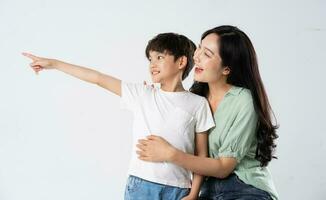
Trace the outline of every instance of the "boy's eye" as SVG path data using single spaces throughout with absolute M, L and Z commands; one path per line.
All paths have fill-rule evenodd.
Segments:
M 159 60 L 165 58 L 162 56 L 158 56 L 157 59 Z

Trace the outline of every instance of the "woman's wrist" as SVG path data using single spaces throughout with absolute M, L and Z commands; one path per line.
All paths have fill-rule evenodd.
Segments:
M 168 160 L 166 161 L 171 162 L 172 162 L 172 163 L 177 160 L 178 154 L 179 152 L 180 151 L 172 146 L 170 146 L 168 152 Z

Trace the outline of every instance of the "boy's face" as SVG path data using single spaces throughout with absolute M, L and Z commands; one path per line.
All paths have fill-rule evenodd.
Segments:
M 162 53 L 155 51 L 150 51 L 149 54 L 149 60 L 150 64 L 149 68 L 151 76 L 153 83 L 165 83 L 170 80 L 173 80 L 178 77 L 181 72 L 182 74 L 182 69 L 179 69 L 178 60 L 174 61 L 174 56 L 167 53 Z

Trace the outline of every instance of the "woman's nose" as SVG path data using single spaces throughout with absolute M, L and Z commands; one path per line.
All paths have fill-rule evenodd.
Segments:
M 200 49 L 197 48 L 194 53 L 194 54 L 193 58 L 195 62 L 199 62 L 199 58 L 200 54 L 201 54 Z
M 199 55 L 197 50 L 194 54 L 193 58 L 195 62 L 199 62 Z

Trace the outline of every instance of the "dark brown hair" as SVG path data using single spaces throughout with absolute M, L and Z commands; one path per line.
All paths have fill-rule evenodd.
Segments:
M 183 35 L 178 34 L 174 33 L 161 33 L 156 36 L 148 42 L 145 52 L 147 58 L 149 58 L 149 52 L 152 51 L 156 51 L 162 53 L 168 53 L 169 55 L 173 55 L 175 61 L 179 58 L 183 56 L 186 56 L 187 60 L 187 64 L 183 72 L 182 76 L 182 80 L 184 80 L 189 74 L 189 73 L 192 69 L 194 64 L 193 57 L 196 46 L 192 41 Z
M 257 142 L 256 156 L 255 157 L 261 164 L 261 166 L 267 166 L 270 161 L 274 158 L 276 158 L 273 154 L 276 147 L 275 140 L 279 136 L 275 133 L 278 126 L 273 124 L 271 119 L 274 115 L 269 102 L 259 71 L 255 50 L 248 36 L 242 31 L 236 27 L 232 26 L 219 26 L 203 33 L 201 39 L 202 41 L 208 34 L 215 34 L 219 36 L 219 50 L 222 61 L 222 67 L 230 67 L 230 73 L 227 78 L 227 83 L 240 87 L 250 89 L 253 100 L 255 110 L 258 116 L 257 128 L 256 132 Z M 206 97 L 209 91 L 208 83 L 196 82 L 196 80 L 190 89 L 190 91 L 194 93 Z

